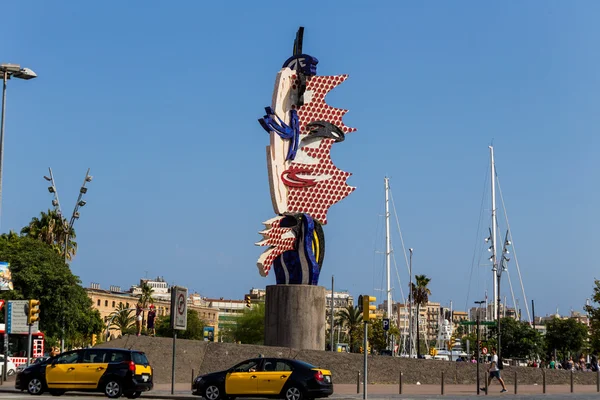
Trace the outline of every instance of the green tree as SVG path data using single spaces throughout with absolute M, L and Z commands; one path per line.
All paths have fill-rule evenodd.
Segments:
M 426 277 L 426 275 L 415 275 L 416 284 L 412 283 L 411 291 L 414 304 L 416 304 L 417 309 L 416 313 L 417 317 L 416 325 L 417 331 L 417 356 L 420 357 L 420 328 L 419 323 L 420 307 L 425 305 L 428 303 L 431 292 L 427 286 L 432 279 Z
M 149 304 L 153 304 L 154 300 L 152 296 L 154 289 L 145 282 L 143 282 L 141 286 L 141 293 L 139 297 L 139 300 L 141 304 L 143 309 L 147 308 Z M 145 313 L 143 310 L 142 315 L 142 327 L 146 326 L 145 325 Z
M 206 322 L 199 318 L 198 312 L 188 308 L 187 313 L 187 327 L 185 331 L 177 330 L 177 337 L 182 339 L 199 340 L 203 340 L 203 333 Z M 170 315 L 165 315 L 167 316 L 158 317 L 155 322 L 155 326 L 156 336 L 165 337 L 173 337 L 173 331 L 170 324 Z
M 502 346 L 501 353 L 503 357 L 508 358 L 514 357 L 519 358 L 531 358 L 542 353 L 543 349 L 543 340 L 541 334 L 532 328 L 528 322 L 518 321 L 513 318 L 507 317 L 501 319 L 501 331 L 502 335 L 501 346 Z
M 134 310 L 128 309 L 125 304 L 121 303 L 115 309 L 115 311 L 111 314 L 112 322 L 108 330 L 120 330 L 122 335 L 129 333 L 134 324 L 135 320 L 135 316 L 133 313 Z
M 597 354 L 600 352 L 600 307 L 594 307 L 593 304 L 585 307 L 589 317 L 590 323 L 590 344 L 592 353 Z M 593 289 L 593 297 L 592 295 L 593 302 L 597 304 L 600 303 L 600 280 L 594 280 L 595 286 Z
M 51 246 L 40 241 L 25 237 L 14 236 L 0 240 L 0 260 L 9 262 L 11 271 L 14 290 L 1 293 L 0 297 L 6 300 L 17 299 L 39 299 L 41 303 L 40 310 L 40 328 L 49 340 L 57 339 L 62 336 L 64 326 L 64 336 L 68 343 L 70 338 L 82 337 L 91 340 L 91 335 L 102 332 L 103 325 L 99 312 L 93 309 L 91 300 L 80 284 L 79 278 L 73 274 L 61 255 L 54 251 Z
M 388 340 L 391 335 L 393 335 L 397 338 L 400 338 L 400 332 L 395 324 L 390 324 L 390 327 L 386 335 L 386 332 L 383 328 L 383 319 L 375 319 L 369 324 L 368 335 L 368 340 L 373 350 L 380 352 L 387 349 L 388 345 Z
M 236 321 L 236 326 L 232 328 L 232 332 L 234 340 L 243 344 L 257 344 L 261 345 L 264 344 L 265 307 L 263 303 L 258 303 L 252 308 L 244 312 Z
M 546 324 L 546 334 L 545 338 L 547 347 L 547 354 L 551 354 L 556 349 L 559 353 L 559 358 L 566 358 L 570 353 L 577 355 L 582 349 L 588 337 L 588 329 L 586 325 L 572 318 L 564 319 L 554 318 Z
M 336 326 L 339 326 L 346 330 L 348 337 L 348 343 L 352 352 L 358 352 L 358 349 L 361 345 L 362 333 L 361 326 L 362 328 L 363 317 L 358 307 L 355 307 L 350 305 L 336 313 Z
M 41 212 L 40 218 L 34 217 L 28 225 L 21 229 L 21 235 L 27 237 L 39 240 L 51 246 L 56 252 L 64 257 L 65 243 L 68 235 L 67 259 L 70 260 L 76 255 L 77 249 L 77 243 L 75 242 L 76 234 L 74 228 L 68 228 L 68 221 L 63 217 L 57 211 L 48 209 L 48 212 Z

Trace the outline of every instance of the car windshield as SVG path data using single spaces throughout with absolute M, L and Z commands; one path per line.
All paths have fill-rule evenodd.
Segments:
M 313 365 L 303 361 L 298 360 L 294 360 L 296 363 L 306 368 L 311 369 L 318 368 Z

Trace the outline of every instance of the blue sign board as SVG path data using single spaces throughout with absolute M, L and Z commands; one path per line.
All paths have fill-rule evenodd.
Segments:
M 388 318 L 384 318 L 386 319 L 383 319 L 383 329 L 384 331 L 388 331 L 390 326 L 390 320 Z

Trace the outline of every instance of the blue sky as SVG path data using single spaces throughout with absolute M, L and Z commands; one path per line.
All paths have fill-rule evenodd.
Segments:
M 320 283 L 328 286 L 334 273 L 337 288 L 383 297 L 382 227 L 384 175 L 389 177 L 406 247 L 414 247 L 413 270 L 431 277 L 432 299 L 462 309 L 491 292 L 491 272 L 479 259 L 491 208 L 485 200 L 480 236 L 477 232 L 491 141 L 495 145 L 497 164 L 528 300 L 536 300 L 536 315 L 580 309 L 591 295 L 596 272 L 600 193 L 597 160 L 600 88 L 600 55 L 597 50 L 599 4 L 591 1 L 469 2 L 323 2 L 281 7 L 282 2 L 122 2 L 34 1 L 33 6 L 4 9 L 1 62 L 15 62 L 37 71 L 38 80 L 9 82 L 5 142 L 2 231 L 19 228 L 52 204 L 43 176 L 52 166 L 65 212 L 70 214 L 87 167 L 94 176 L 76 227 L 79 252 L 71 267 L 87 287 L 90 282 L 128 287 L 144 276 L 160 276 L 210 297 L 240 298 L 251 288 L 275 284 L 274 275 L 261 279 L 254 264 L 262 249 L 255 246 L 262 221 L 272 217 L 264 150 L 269 138 L 256 121 L 270 102 L 275 74 L 291 52 L 297 26 L 305 26 L 304 51 L 319 58 L 318 75 L 350 74 L 350 78 L 327 97 L 330 105 L 350 110 L 344 123 L 359 130 L 334 148 L 333 162 L 353 175 L 348 182 L 358 190 L 331 208 L 325 230 L 327 248 Z M 405 264 L 398 264 L 401 283 L 394 279 L 394 298 L 399 298 L 399 285 L 407 287 L 408 275 Z M 398 262 L 403 259 L 396 228 L 392 236 Z M 512 261 L 508 266 L 515 286 L 518 282 Z

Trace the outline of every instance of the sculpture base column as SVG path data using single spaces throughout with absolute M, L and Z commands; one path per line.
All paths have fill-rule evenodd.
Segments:
M 325 287 L 310 285 L 271 285 L 266 287 L 265 322 L 265 345 L 311 350 L 325 350 L 326 319 L 325 314 Z

